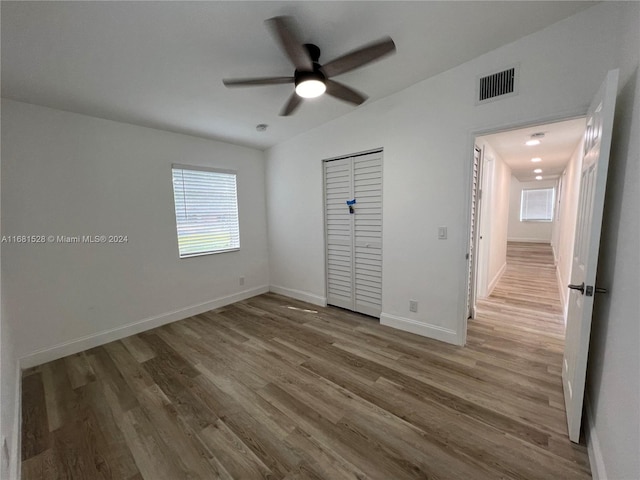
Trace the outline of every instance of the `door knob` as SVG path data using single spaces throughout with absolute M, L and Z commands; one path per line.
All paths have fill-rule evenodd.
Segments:
M 584 282 L 583 281 L 580 285 L 570 284 L 568 286 L 569 289 L 577 290 L 580 291 L 584 296 L 585 286 Z

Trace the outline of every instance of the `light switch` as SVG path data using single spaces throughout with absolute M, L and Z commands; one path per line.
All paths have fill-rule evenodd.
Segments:
M 447 239 L 447 227 L 445 226 L 442 226 L 438 227 L 438 239 Z

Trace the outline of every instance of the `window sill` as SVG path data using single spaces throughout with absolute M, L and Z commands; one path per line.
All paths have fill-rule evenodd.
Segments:
M 195 253 L 193 254 L 179 255 L 179 259 L 184 259 L 203 256 L 213 255 L 231 252 L 235 252 L 240 250 L 239 246 L 238 248 L 227 249 L 208 252 Z

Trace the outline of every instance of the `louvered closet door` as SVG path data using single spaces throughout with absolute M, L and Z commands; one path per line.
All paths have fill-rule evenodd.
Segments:
M 327 278 L 327 303 L 377 317 L 381 314 L 382 272 L 382 152 L 325 162 L 325 191 Z M 355 198 L 354 213 L 350 214 L 346 202 Z
M 353 186 L 352 163 L 350 159 L 325 162 L 325 207 L 326 241 L 327 283 L 327 303 L 333 305 L 352 310 L 355 308 L 353 280 L 353 230 L 352 219 L 346 201 L 353 198 Z
M 355 310 L 368 315 L 379 317 L 381 312 L 382 284 L 382 152 L 353 158 L 354 190 L 354 195 L 356 199 L 355 212 L 352 216 L 354 223 L 354 232 L 355 258 L 354 262 L 355 278 Z
M 479 148 L 475 146 L 474 151 L 474 157 L 472 175 L 471 210 L 470 215 L 470 237 L 468 258 L 469 262 L 468 281 L 467 310 L 467 314 L 468 318 L 475 318 L 476 290 L 476 283 L 475 278 L 476 272 L 477 256 L 478 218 L 481 164 L 481 152 Z

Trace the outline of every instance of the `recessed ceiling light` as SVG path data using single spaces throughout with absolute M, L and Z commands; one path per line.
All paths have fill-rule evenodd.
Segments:
M 530 136 L 530 140 L 528 140 L 525 144 L 528 146 L 535 146 L 541 144 L 540 139 L 544 137 L 546 133 L 542 132 L 536 132 Z
M 540 162 L 543 160 L 539 157 L 535 157 L 530 160 L 535 163 Z
M 542 180 L 543 177 L 539 175 L 534 178 L 537 180 Z
M 540 174 L 538 173 L 542 173 L 542 169 L 538 168 L 539 169 L 536 169 L 535 168 L 534 173 Z

